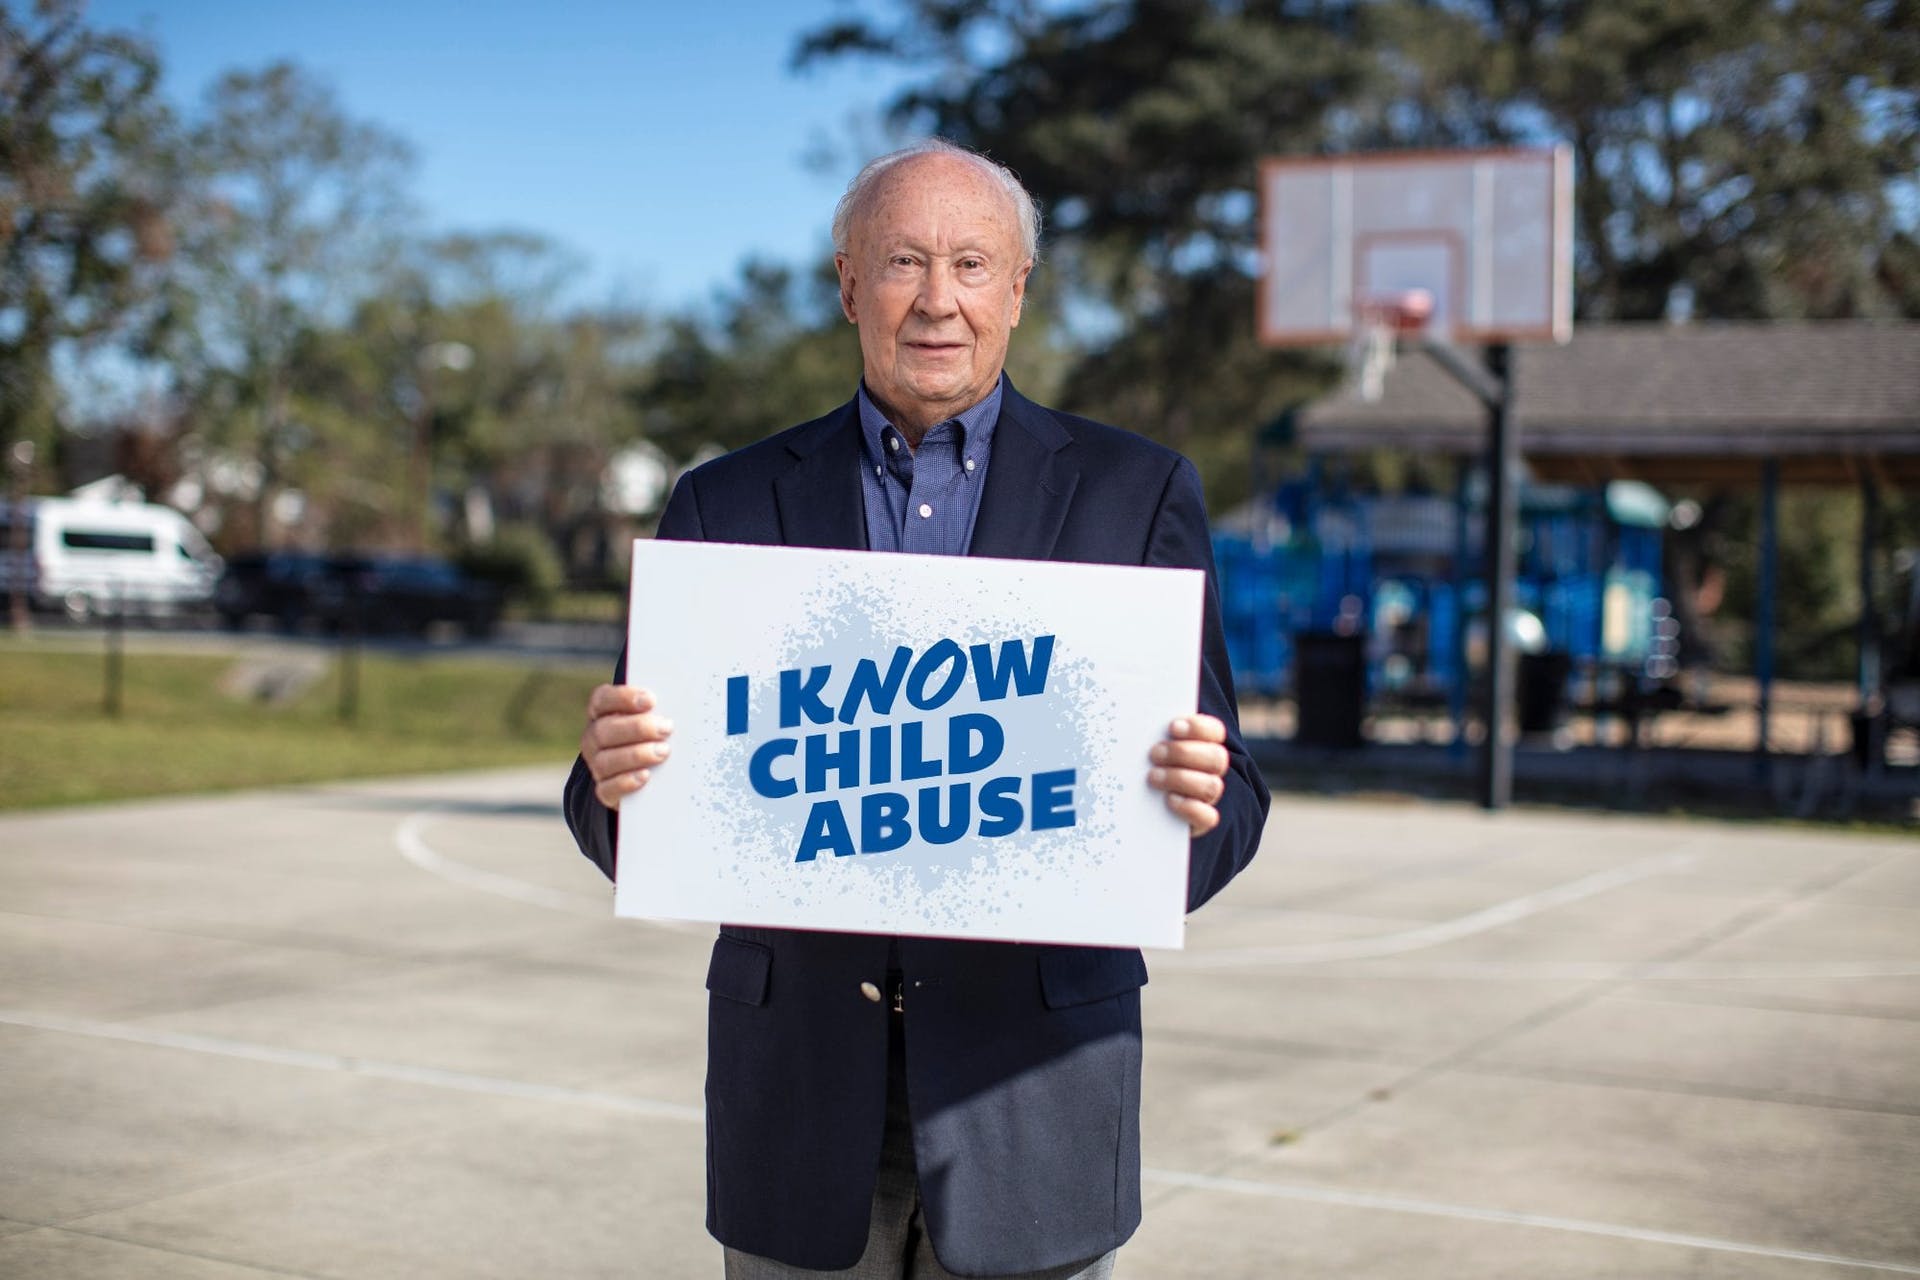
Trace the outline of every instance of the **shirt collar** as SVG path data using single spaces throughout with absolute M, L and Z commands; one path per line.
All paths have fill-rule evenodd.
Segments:
M 965 449 L 973 456 L 983 459 L 990 449 L 1002 402 L 1005 377 L 1004 372 L 996 381 L 988 395 L 978 403 L 954 416 L 959 425 L 957 448 Z M 863 378 L 857 392 L 858 415 L 866 454 L 872 464 L 886 461 L 888 454 L 885 444 L 886 433 L 899 434 L 870 396 Z

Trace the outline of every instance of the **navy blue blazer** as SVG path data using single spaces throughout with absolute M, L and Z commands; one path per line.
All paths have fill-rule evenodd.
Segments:
M 942 1265 L 959 1276 L 1020 1274 L 1097 1256 L 1121 1245 L 1139 1224 L 1140 1002 L 1147 969 L 1138 950 L 900 938 L 907 1073 L 918 1172 L 931 1241 Z M 707 1093 L 708 1229 L 722 1244 L 807 1269 L 850 1268 L 864 1251 L 883 1129 L 889 1010 L 862 996 L 861 983 L 883 981 L 891 939 L 882 936 L 722 926 L 711 955 Z M 1257 852 L 1269 795 L 1240 738 L 1201 487 L 1190 462 L 1143 437 L 1037 406 L 1007 386 L 970 554 L 989 557 L 1200 568 L 1208 573 L 1198 707 L 1227 723 L 1231 761 L 1217 829 L 1191 843 L 1188 909 L 1215 895 Z M 857 408 L 854 403 L 693 470 L 677 483 L 659 527 L 660 538 L 865 549 Z M 615 817 L 596 801 L 584 764 L 577 760 L 564 797 L 567 820 L 582 850 L 612 876 Z

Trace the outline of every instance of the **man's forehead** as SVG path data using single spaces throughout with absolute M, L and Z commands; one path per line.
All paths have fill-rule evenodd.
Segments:
M 856 232 L 891 232 L 900 228 L 876 225 L 911 206 L 930 200 L 973 219 L 999 224 L 995 229 L 1012 234 L 1019 216 L 1011 195 L 980 165 L 962 157 L 938 153 L 911 157 L 898 163 L 880 176 L 854 218 Z

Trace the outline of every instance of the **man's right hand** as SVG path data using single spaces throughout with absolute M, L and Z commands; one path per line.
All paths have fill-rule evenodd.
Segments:
M 654 697 L 649 690 L 627 685 L 599 685 L 591 693 L 579 752 L 595 783 L 595 795 L 606 808 L 617 811 L 621 799 L 644 788 L 651 775 L 651 769 L 668 758 L 672 721 L 656 713 Z

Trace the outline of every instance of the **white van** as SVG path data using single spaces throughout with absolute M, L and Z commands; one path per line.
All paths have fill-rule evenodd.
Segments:
M 205 608 L 210 604 L 223 564 L 199 531 L 178 510 L 155 504 L 32 497 L 21 504 L 29 531 L 27 563 L 23 566 L 13 548 L 15 510 L 0 502 L 0 592 L 10 591 L 22 570 L 35 607 L 61 610 L 77 621 L 116 610 L 137 614 L 162 615 Z

